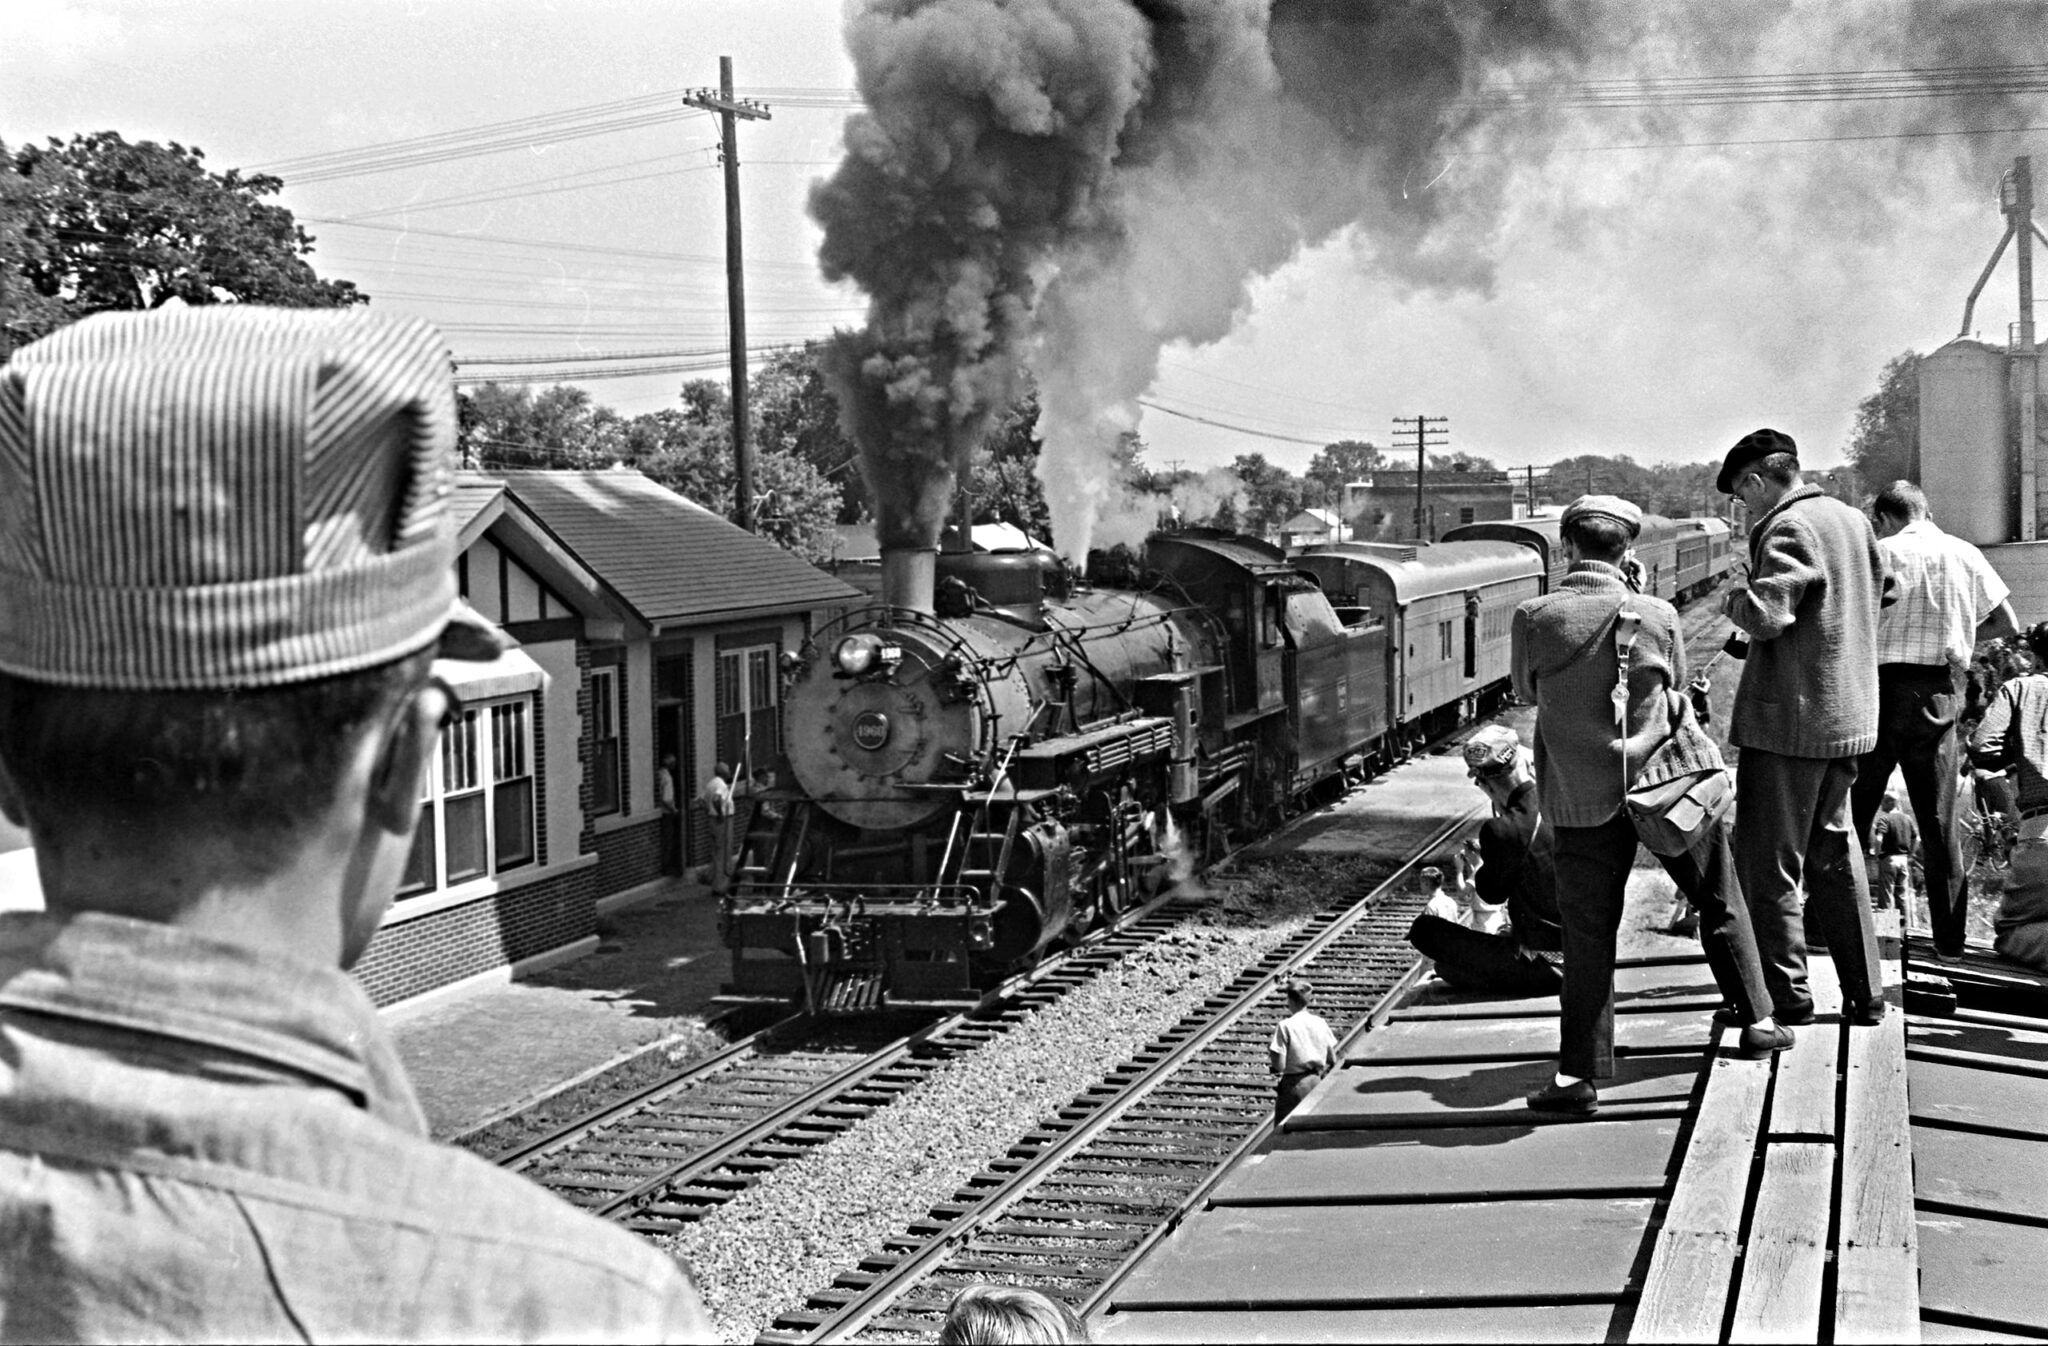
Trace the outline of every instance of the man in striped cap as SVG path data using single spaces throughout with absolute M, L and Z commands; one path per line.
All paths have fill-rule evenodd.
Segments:
M 710 1333 L 689 1279 L 669 1258 L 473 1157 L 429 1143 L 423 1116 L 369 999 L 346 973 L 376 932 L 413 842 L 421 776 L 454 699 L 434 660 L 492 658 L 503 639 L 456 601 L 448 496 L 455 412 L 444 343 L 426 324 L 363 313 L 212 307 L 93 317 L 21 350 L 0 373 L 0 808 L 32 835 L 46 910 L 0 916 L 0 1330 L 9 1339 L 687 1339 Z

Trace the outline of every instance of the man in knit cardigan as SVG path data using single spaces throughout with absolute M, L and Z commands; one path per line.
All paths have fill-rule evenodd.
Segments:
M 1751 520 L 1748 581 L 1724 598 L 1723 613 L 1751 639 L 1729 726 L 1729 742 L 1740 749 L 1734 846 L 1769 989 L 1780 1019 L 1795 1024 L 1812 1020 L 1804 925 L 1824 939 L 1839 973 L 1845 1011 L 1856 1023 L 1875 1023 L 1883 1016 L 1882 986 L 1862 855 L 1849 804 L 1859 756 L 1875 747 L 1878 729 L 1877 633 L 1880 604 L 1887 600 L 1888 572 L 1871 525 L 1859 511 L 1802 482 L 1793 439 L 1775 430 L 1759 428 L 1729 450 L 1716 485 L 1742 501 Z
M 1554 832 L 1554 866 L 1564 948 L 1560 1064 L 1553 1082 L 1527 1097 L 1533 1110 L 1586 1115 L 1597 1110 L 1596 1080 L 1613 1075 L 1613 971 L 1626 887 L 1637 849 L 1637 833 L 1623 806 L 1624 771 L 1631 786 L 1652 785 L 1722 764 L 1714 743 L 1689 715 L 1673 721 L 1687 673 L 1677 614 L 1667 601 L 1632 591 L 1622 566 L 1640 527 L 1640 509 L 1614 496 L 1580 497 L 1565 510 L 1560 531 L 1571 570 L 1551 593 L 1522 603 L 1512 624 L 1512 667 L 1517 694 L 1538 707 L 1535 735 L 1538 798 Z M 1687 854 L 1658 859 L 1701 914 L 1701 943 L 1727 1008 L 1717 1020 L 1742 1029 L 1739 1049 L 1745 1056 L 1763 1056 L 1792 1046 L 1793 1033 L 1775 1024 L 1747 908 L 1737 886 L 1726 819 L 1717 821 Z M 1618 721 L 1614 695 L 1621 673 L 1616 621 L 1625 609 L 1640 618 L 1629 656 L 1626 712 Z

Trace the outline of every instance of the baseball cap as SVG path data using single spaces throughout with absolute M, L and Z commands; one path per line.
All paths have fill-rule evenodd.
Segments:
M 0 670 L 39 682 L 117 690 L 219 689 L 279 685 L 365 669 L 430 647 L 447 659 L 493 659 L 510 642 L 457 598 L 454 525 L 448 510 L 456 420 L 449 358 L 441 335 L 424 321 L 354 310 L 305 310 L 222 305 L 94 315 L 21 349 L 0 372 Z

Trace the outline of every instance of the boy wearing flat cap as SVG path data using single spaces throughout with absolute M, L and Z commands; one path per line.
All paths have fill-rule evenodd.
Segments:
M 1580 496 L 1564 512 L 1560 530 L 1570 570 L 1553 591 L 1519 606 L 1512 627 L 1512 666 L 1516 693 L 1538 708 L 1535 735 L 1537 791 L 1555 834 L 1555 872 L 1564 948 L 1560 1061 L 1554 1082 L 1528 1095 L 1527 1104 L 1538 1111 L 1590 1116 L 1597 1108 L 1597 1080 L 1614 1074 L 1613 968 L 1628 879 L 1638 847 L 1637 831 L 1624 806 L 1624 787 L 1648 786 L 1720 766 L 1719 749 L 1682 707 L 1687 661 L 1676 612 L 1667 601 L 1630 590 L 1622 566 L 1640 529 L 1640 509 L 1611 495 Z M 1702 948 L 1728 1008 L 1721 1021 L 1741 1028 L 1739 1051 L 1762 1057 L 1793 1045 L 1793 1033 L 1774 1022 L 1747 910 L 1738 889 L 1726 820 L 1715 823 L 1686 854 L 1658 859 L 1699 911 Z M 1616 632 L 1634 628 L 1625 671 Z M 1625 676 L 1626 703 L 1615 700 Z
M 1747 434 L 1727 452 L 1717 488 L 1742 500 L 1750 520 L 1748 581 L 1725 596 L 1722 611 L 1750 640 L 1729 724 L 1729 742 L 1738 747 L 1736 849 L 1769 989 L 1783 1019 L 1794 1024 L 1810 1021 L 1814 1007 L 1807 976 L 1806 923 L 1824 939 L 1839 974 L 1846 1013 L 1856 1022 L 1876 1023 L 1883 1015 L 1882 985 L 1861 847 L 1852 819 L 1851 795 L 1860 756 L 1875 747 L 1879 729 L 1878 634 L 1880 604 L 1889 601 L 1890 575 L 1872 527 L 1863 513 L 1803 482 L 1792 437 L 1767 427 Z
M 426 324 L 368 314 L 229 306 L 95 316 L 20 350 L 0 373 L 0 809 L 31 833 L 47 910 L 0 916 L 0 1329 L 7 1339 L 708 1340 L 710 1329 L 689 1279 L 670 1258 L 472 1156 L 428 1142 L 423 1115 L 369 999 L 346 973 L 375 934 L 412 845 L 421 773 L 456 702 L 434 661 L 492 659 L 503 638 L 456 602 L 448 497 L 455 414 L 444 342 Z

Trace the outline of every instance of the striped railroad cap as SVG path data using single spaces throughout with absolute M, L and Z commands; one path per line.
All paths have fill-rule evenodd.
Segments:
M 456 419 L 448 360 L 441 336 L 425 322 L 351 310 L 294 310 L 232 305 L 95 315 L 19 350 L 0 372 L 0 670 L 43 683 L 121 690 L 233 688 L 284 684 L 369 668 L 439 643 L 442 657 L 489 659 L 505 647 L 503 637 L 456 600 L 454 528 L 447 510 Z

